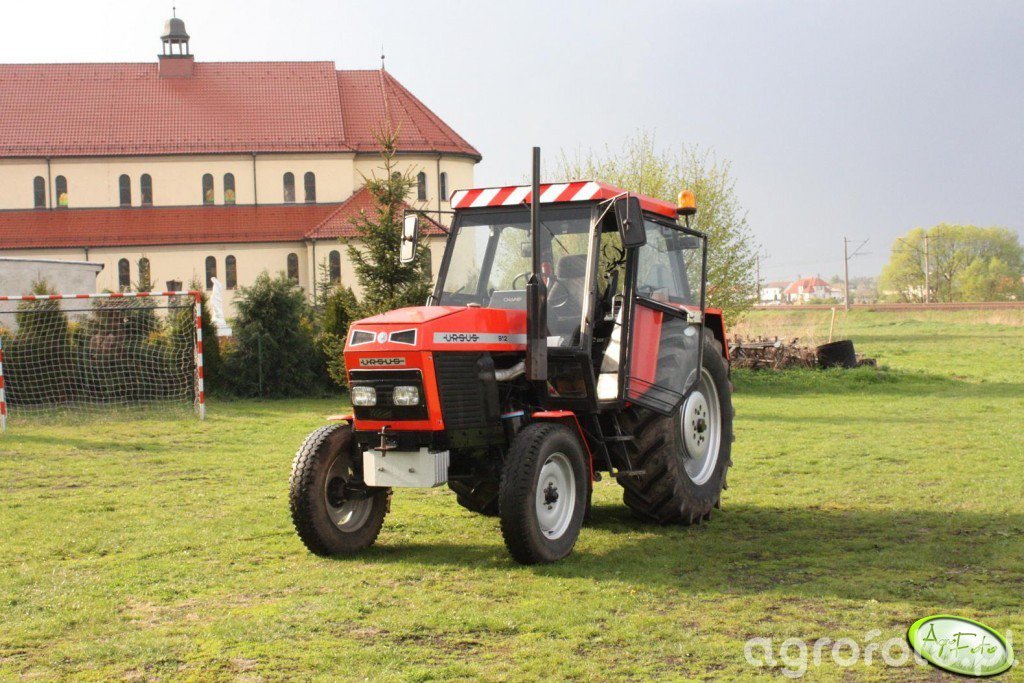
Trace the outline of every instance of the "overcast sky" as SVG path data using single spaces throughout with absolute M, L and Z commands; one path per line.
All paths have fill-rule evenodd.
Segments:
M 732 162 L 739 198 L 766 253 L 761 275 L 769 279 L 842 272 L 842 238 L 869 239 L 866 255 L 851 261 L 851 274 L 875 274 L 884 263 L 894 237 L 911 228 L 946 221 L 1024 228 L 1024 2 L 883 1 L 833 2 L 730 1 L 700 2 L 391 2 L 179 0 L 197 60 L 334 60 L 339 68 L 375 68 L 383 45 L 389 70 L 484 154 L 475 176 L 479 185 L 516 183 L 528 173 L 530 146 L 539 144 L 548 162 L 561 150 L 616 148 L 640 126 L 655 132 L 659 144 L 699 143 Z M 171 3 L 148 0 L 5 3 L 0 62 L 150 61 L 156 58 L 163 21 L 170 16 Z

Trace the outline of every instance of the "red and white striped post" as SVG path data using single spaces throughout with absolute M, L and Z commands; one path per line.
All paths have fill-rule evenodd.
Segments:
M 7 408 L 4 381 L 3 364 L 3 346 L 2 339 L 0 339 L 0 432 L 6 432 L 7 412 Z
M 196 382 L 196 402 L 199 418 L 205 421 L 205 402 L 204 379 L 203 352 L 202 319 L 202 305 L 201 292 L 197 291 L 192 291 L 191 293 L 194 297 L 194 307 L 196 322 L 196 367 L 197 371 Z
M 31 301 L 77 299 L 120 298 L 141 298 L 157 296 L 176 297 L 186 295 L 194 297 L 194 312 L 196 320 L 196 347 L 195 356 L 197 371 L 195 390 L 195 403 L 200 419 L 205 419 L 205 399 L 202 342 L 202 293 L 196 289 L 187 292 L 175 291 L 153 292 L 112 292 L 77 294 L 21 295 L 0 295 L 0 301 Z M 4 388 L 4 380 L 2 360 L 2 342 L 0 342 L 0 431 L 6 431 L 7 407 Z

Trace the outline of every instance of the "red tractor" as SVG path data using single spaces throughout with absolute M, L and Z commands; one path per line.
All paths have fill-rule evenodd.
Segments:
M 344 352 L 354 413 L 309 435 L 297 453 L 291 474 L 290 503 L 294 526 L 308 550 L 321 555 L 348 554 L 370 547 L 380 532 L 394 488 L 448 485 L 463 508 L 498 517 L 506 546 L 516 561 L 529 564 L 556 561 L 571 553 L 589 509 L 593 483 L 607 473 L 622 486 L 624 502 L 641 520 L 692 525 L 709 518 L 725 487 L 733 437 L 731 390 L 722 311 L 705 308 L 707 238 L 688 224 L 696 209 L 692 194 L 681 192 L 679 206 L 593 181 L 539 185 L 539 154 L 535 149 L 533 185 L 458 191 L 450 199 L 454 213 L 436 285 L 426 306 L 400 309 L 352 323 Z M 401 259 L 410 261 L 417 251 L 418 215 L 409 212 L 404 225 Z

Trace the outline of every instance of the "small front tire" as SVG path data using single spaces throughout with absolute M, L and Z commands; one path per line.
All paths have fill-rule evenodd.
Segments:
M 572 550 L 578 538 L 588 503 L 589 472 L 579 439 L 567 426 L 551 423 L 535 423 L 526 427 L 515 437 L 503 469 L 499 493 L 499 512 L 501 529 L 506 546 L 514 559 L 523 564 L 551 563 L 566 557 Z
M 322 556 L 351 554 L 366 549 L 376 541 L 389 507 L 390 489 L 365 486 L 357 473 L 358 465 L 352 444 L 350 425 L 335 424 L 317 429 L 306 438 L 296 455 L 291 473 L 289 499 L 293 524 L 302 542 L 312 553 Z

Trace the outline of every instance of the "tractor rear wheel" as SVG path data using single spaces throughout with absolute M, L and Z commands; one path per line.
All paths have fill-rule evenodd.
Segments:
M 579 535 L 587 505 L 589 470 L 579 438 L 566 425 L 551 423 L 534 423 L 522 429 L 515 437 L 504 465 L 499 492 L 499 507 L 500 525 L 506 546 L 515 560 L 524 564 L 550 563 L 562 559 L 571 552 Z
M 319 428 L 308 436 L 296 454 L 291 475 L 289 498 L 293 524 L 301 540 L 312 553 L 323 556 L 355 553 L 372 545 L 378 536 L 389 508 L 391 491 L 387 488 L 367 487 L 357 473 L 350 425 L 335 424 Z
M 732 387 L 720 344 L 709 334 L 705 332 L 702 370 L 698 384 L 674 415 L 664 416 L 635 405 L 626 411 L 621 421 L 623 431 L 635 438 L 628 446 L 633 467 L 645 472 L 640 477 L 624 476 L 617 479 L 624 489 L 623 500 L 637 518 L 664 524 L 679 523 L 687 525 L 709 520 L 713 509 L 720 506 L 721 492 L 726 486 L 726 474 L 731 462 L 733 427 Z

